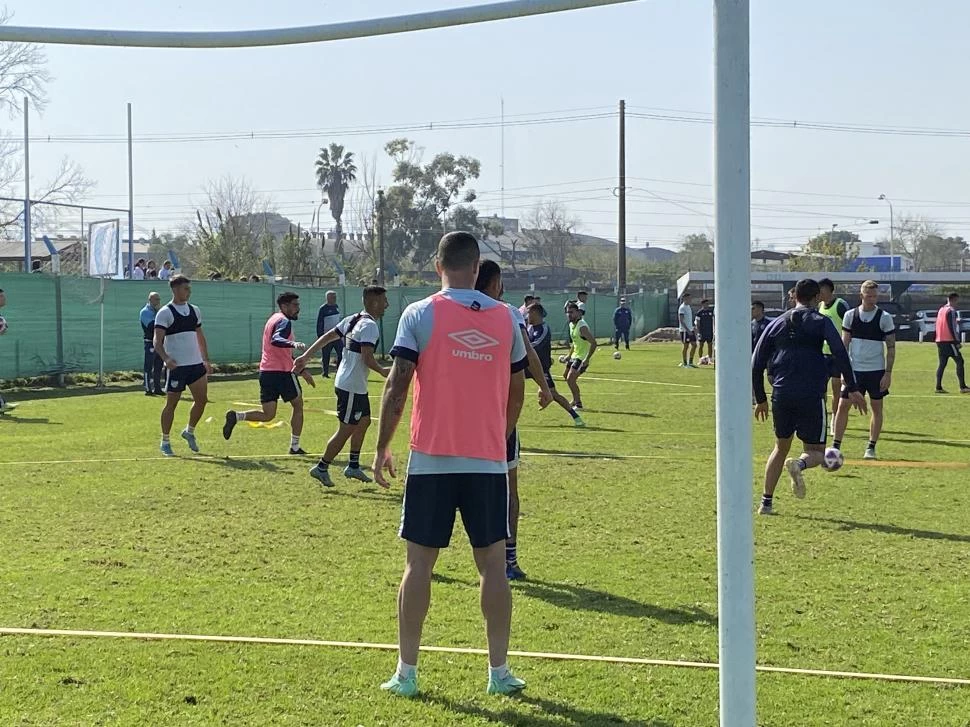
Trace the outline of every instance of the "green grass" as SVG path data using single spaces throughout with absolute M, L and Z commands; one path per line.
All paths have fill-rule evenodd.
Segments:
M 206 457 L 192 457 L 177 437 L 175 461 L 157 458 L 159 401 L 128 390 L 92 396 L 79 391 L 17 393 L 18 410 L 0 420 L 0 626 L 262 636 L 390 643 L 396 640 L 395 597 L 404 555 L 396 530 L 400 514 L 401 482 L 390 492 L 345 481 L 324 492 L 305 474 L 312 461 L 272 456 L 286 451 L 288 430 L 240 428 L 228 444 L 218 431 L 224 409 L 257 396 L 255 380 L 214 383 L 206 422 L 197 430 Z M 705 661 L 717 660 L 713 370 L 678 370 L 679 346 L 651 345 L 635 349 L 618 362 L 598 355 L 583 386 L 589 429 L 577 432 L 560 409 L 537 412 L 531 402 L 523 416 L 521 561 L 531 580 L 515 584 L 512 649 Z M 394 668 L 394 652 L 337 648 L 7 636 L 0 639 L 0 725 L 637 725 L 703 727 L 717 724 L 717 672 L 704 670 L 520 659 L 512 665 L 530 684 L 523 699 L 485 696 L 485 660 L 482 656 L 430 653 L 421 657 L 422 699 L 410 703 L 390 698 L 376 687 Z M 776 496 L 777 517 L 755 519 L 758 663 L 808 668 L 970 678 L 970 606 L 966 595 L 970 534 L 965 495 L 970 476 L 969 396 L 933 397 L 934 347 L 903 344 L 878 454 L 896 467 L 858 462 L 867 436 L 855 415 L 844 444 L 850 462 L 838 474 L 808 473 L 809 498 L 795 502 L 783 481 Z M 970 725 L 970 687 L 948 687 L 760 673 L 759 723 L 772 727 L 820 725 Z M 451 549 L 442 554 L 424 638 L 426 644 L 480 648 L 484 643 L 474 567 L 459 524 Z M 325 380 L 310 396 L 304 447 L 317 452 L 334 428 L 332 391 Z M 756 425 L 754 509 L 771 425 Z M 399 462 L 406 458 L 406 425 L 395 444 Z M 570 458 L 570 453 L 598 453 L 600 458 Z M 637 381 L 686 384 L 671 388 Z

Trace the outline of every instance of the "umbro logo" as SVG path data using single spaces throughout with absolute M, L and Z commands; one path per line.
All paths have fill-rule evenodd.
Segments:
M 475 329 L 471 329 L 448 334 L 450 338 L 472 351 L 499 345 L 497 340 Z
M 494 357 L 489 353 L 479 352 L 483 349 L 499 346 L 499 341 L 475 329 L 470 329 L 448 334 L 450 338 L 465 348 L 461 349 L 453 349 L 451 353 L 454 357 L 478 361 L 492 361 Z

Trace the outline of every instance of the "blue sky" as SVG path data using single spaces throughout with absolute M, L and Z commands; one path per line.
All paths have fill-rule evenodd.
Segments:
M 197 51 L 48 47 L 51 100 L 43 116 L 32 116 L 32 136 L 125 135 L 125 102 L 133 103 L 135 135 L 305 129 L 327 130 L 473 119 L 498 120 L 502 97 L 508 119 L 607 113 L 624 97 L 632 112 L 705 117 L 712 109 L 712 3 L 705 1 L 647 0 L 620 6 L 406 35 L 284 48 Z M 970 4 L 943 0 L 917 7 L 901 0 L 796 3 L 756 0 L 752 4 L 752 116 L 759 118 L 901 127 L 970 129 L 965 29 L 970 27 Z M 896 215 L 922 214 L 953 234 L 970 235 L 970 135 L 950 138 L 813 131 L 787 127 L 752 131 L 752 183 L 755 191 L 752 236 L 765 246 L 785 249 L 834 224 L 860 231 L 866 240 L 888 233 L 888 208 L 876 199 L 881 192 L 893 199 Z M 279 211 L 306 226 L 317 207 L 312 165 L 319 146 L 336 140 L 362 156 L 377 155 L 381 181 L 390 183 L 390 165 L 381 151 L 392 134 L 135 145 L 136 230 L 167 230 L 188 219 L 206 181 L 227 174 L 247 177 L 257 189 L 270 192 Z M 505 205 L 507 216 L 525 216 L 538 199 L 559 199 L 588 233 L 615 237 L 616 119 L 603 118 L 505 128 Z M 308 25 L 474 4 L 455 0 L 254 3 L 223 0 L 77 3 L 73 0 L 7 0 L 14 24 L 137 29 L 220 30 Z M 707 124 L 632 118 L 628 119 L 629 241 L 672 247 L 682 235 L 711 229 L 712 128 Z M 37 142 L 32 145 L 33 178 L 48 177 L 64 154 L 78 161 L 97 183 L 92 201 L 123 207 L 127 188 L 125 144 Z M 445 150 L 476 156 L 482 161 L 479 208 L 486 213 L 500 212 L 500 133 L 497 127 L 407 133 L 431 154 Z M 14 118 L 0 125 L 19 135 L 21 121 Z M 856 223 L 878 217 L 879 227 Z

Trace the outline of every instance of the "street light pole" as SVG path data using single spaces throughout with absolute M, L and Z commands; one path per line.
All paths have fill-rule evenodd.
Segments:
M 385 264 L 384 225 L 384 191 L 380 188 L 377 193 L 378 195 L 378 230 L 379 252 L 379 264 L 378 279 L 381 286 L 385 285 Z
M 895 272 L 895 261 L 894 263 L 895 253 L 894 226 L 893 206 L 890 199 L 884 194 L 880 194 L 878 199 L 887 202 L 890 210 L 890 271 Z

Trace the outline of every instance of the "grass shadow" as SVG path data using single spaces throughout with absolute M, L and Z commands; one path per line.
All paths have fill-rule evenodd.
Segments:
M 619 411 L 595 409 L 583 409 L 582 413 L 590 413 L 623 416 L 632 416 L 644 418 L 655 418 L 654 414 L 644 412 L 626 411 Z
M 834 518 L 799 515 L 792 516 L 798 519 L 837 525 L 839 530 L 847 531 L 860 530 L 932 540 L 944 540 L 955 542 L 970 543 L 970 535 L 958 534 L 902 527 L 878 523 L 867 523 Z
M 51 421 L 45 417 L 38 417 L 34 418 L 26 417 L 19 417 L 15 415 L 6 414 L 0 417 L 0 423 L 5 422 L 9 422 L 13 424 L 29 424 L 62 425 L 62 422 Z
M 188 456 L 177 458 L 195 463 L 211 464 L 236 470 L 251 471 L 260 470 L 277 473 L 292 473 L 292 470 L 281 467 L 271 461 L 263 460 L 235 459 L 228 457 L 221 458 L 210 456 L 195 457 Z
M 443 707 L 457 714 L 480 718 L 494 724 L 528 727 L 562 727 L 564 723 L 585 727 L 604 727 L 616 725 L 628 725 L 632 727 L 674 727 L 671 723 L 661 720 L 651 720 L 647 721 L 636 719 L 629 720 L 612 713 L 587 710 L 556 701 L 519 694 L 508 698 L 519 703 L 532 706 L 538 713 L 524 714 L 509 708 L 502 708 L 502 702 L 498 700 L 496 708 L 488 708 L 466 703 L 457 702 L 441 695 L 430 694 L 419 697 L 426 704 Z
M 370 500 L 382 502 L 399 507 L 401 503 L 401 494 L 392 492 L 378 487 L 369 487 L 355 491 L 345 491 L 341 490 L 336 487 L 327 487 L 319 486 L 320 491 L 328 496 L 345 497 L 362 500 Z
M 909 444 L 915 444 L 956 448 L 970 448 L 970 443 L 964 443 L 942 440 L 928 435 L 920 439 L 910 438 L 904 438 L 897 436 L 880 436 L 880 442 L 887 441 Z
M 578 459 L 593 459 L 597 458 L 617 460 L 623 460 L 627 456 L 614 453 L 591 452 L 587 451 L 578 452 L 575 450 L 562 450 L 531 447 L 523 447 L 520 453 L 524 455 L 535 454 L 573 455 Z

